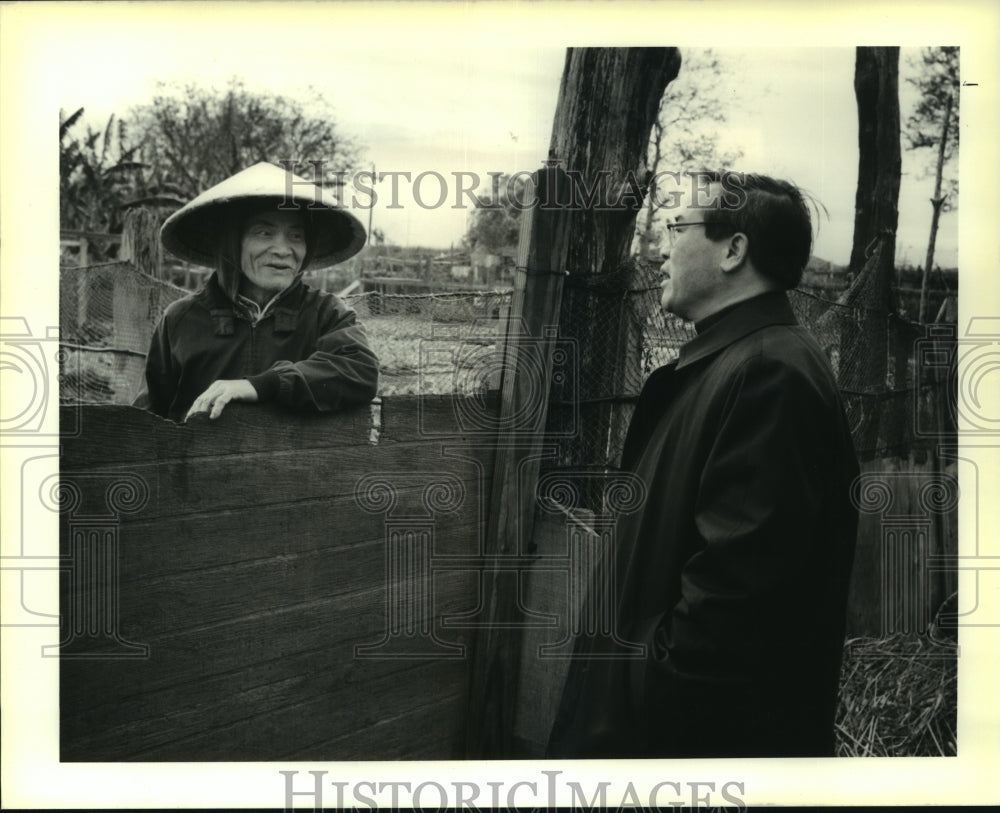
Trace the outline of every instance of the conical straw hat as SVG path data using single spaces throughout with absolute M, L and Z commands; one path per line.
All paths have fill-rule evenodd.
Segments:
M 229 210 L 235 205 L 257 201 L 287 206 L 292 203 L 305 205 L 312 215 L 316 232 L 316 244 L 309 268 L 324 268 L 343 261 L 360 251 L 366 241 L 366 232 L 359 219 L 324 189 L 274 164 L 261 162 L 238 173 L 205 191 L 169 217 L 161 228 L 161 240 L 165 248 L 180 258 L 199 265 L 215 267 L 218 242 Z

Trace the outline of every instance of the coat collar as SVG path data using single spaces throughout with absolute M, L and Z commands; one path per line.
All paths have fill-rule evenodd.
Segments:
M 221 336 L 229 336 L 235 333 L 234 320 L 239 313 L 241 318 L 253 322 L 245 312 L 245 307 L 229 299 L 217 278 L 217 273 L 212 273 L 203 291 L 208 298 L 214 333 Z M 304 290 L 304 284 L 300 274 L 271 304 L 267 316 L 274 315 L 274 333 L 285 334 L 294 332 L 297 325 L 299 307 Z
M 704 359 L 722 350 L 738 340 L 764 327 L 772 325 L 793 325 L 797 323 L 785 291 L 764 293 L 744 301 L 681 348 L 676 366 L 678 370 Z

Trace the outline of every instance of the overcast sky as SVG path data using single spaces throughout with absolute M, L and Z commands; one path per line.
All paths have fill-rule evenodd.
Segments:
M 195 20 L 185 13 L 118 22 L 113 46 L 99 47 L 103 28 L 97 20 L 53 54 L 58 104 L 68 110 L 86 107 L 88 120 L 99 127 L 112 112 L 120 114 L 150 98 L 157 81 L 224 86 L 230 77 L 242 77 L 250 88 L 279 92 L 307 103 L 315 86 L 333 104 L 341 130 L 363 144 L 367 167 L 374 164 L 378 172 L 438 172 L 448 180 L 446 203 L 434 206 L 443 193 L 435 176 L 425 177 L 418 188 L 425 209 L 413 198 L 413 185 L 400 175 L 398 208 L 390 209 L 390 185 L 380 184 L 372 221 L 394 244 L 448 247 L 465 233 L 468 204 L 456 210 L 456 172 L 474 172 L 486 182 L 487 172 L 533 171 L 546 155 L 565 52 L 565 47 L 482 45 L 457 39 L 436 43 L 423 38 L 388 41 L 379 26 L 360 27 L 345 15 L 324 14 L 329 25 L 311 25 L 296 16 L 262 25 L 253 14 Z M 729 122 L 723 129 L 724 142 L 743 151 L 745 157 L 736 168 L 788 177 L 811 192 L 829 210 L 829 220 L 821 219 L 815 254 L 845 264 L 850 252 L 857 167 L 857 121 L 853 85 L 853 47 L 740 48 L 715 47 L 727 70 L 723 88 Z M 922 263 L 929 229 L 932 179 L 918 177 L 928 155 L 904 154 L 897 261 Z M 956 216 L 944 215 L 938 239 L 937 262 L 956 265 Z M 904 118 L 913 102 L 913 92 L 901 81 Z M 907 74 L 907 57 L 919 49 L 904 49 L 900 71 Z

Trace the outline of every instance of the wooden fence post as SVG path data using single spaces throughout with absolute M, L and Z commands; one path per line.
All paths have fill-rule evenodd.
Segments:
M 536 487 L 545 429 L 553 353 L 556 343 L 569 231 L 568 177 L 551 159 L 547 167 L 534 173 L 535 205 L 522 215 L 518 263 L 505 343 L 500 418 L 492 492 L 489 507 L 485 556 L 518 559 L 526 553 L 524 541 L 530 541 L 534 520 Z M 467 741 L 467 756 L 480 758 L 510 755 L 512 742 L 521 638 L 516 624 L 520 616 L 516 570 L 504 570 L 502 563 L 483 578 L 486 608 L 483 624 L 476 637 L 472 662 Z
M 131 262 L 138 271 L 158 279 L 163 279 L 162 260 L 162 251 L 159 238 L 160 221 L 157 213 L 143 207 L 137 207 L 128 210 L 125 215 L 123 229 L 122 242 L 119 254 L 119 260 Z
M 566 416 L 548 415 L 555 328 L 571 319 L 572 335 L 576 366 L 593 365 L 590 375 L 602 381 L 618 379 L 626 361 L 637 363 L 637 359 L 616 358 L 612 364 L 599 346 L 621 343 L 617 324 L 594 325 L 587 317 L 587 297 L 562 295 L 567 272 L 589 275 L 618 271 L 627 255 L 642 192 L 633 206 L 604 206 L 600 201 L 581 206 L 580 183 L 599 186 L 614 196 L 630 175 L 645 184 L 645 156 L 651 128 L 664 88 L 678 73 L 681 58 L 676 48 L 586 48 L 569 50 L 554 119 L 549 164 L 557 156 L 573 174 L 551 166 L 537 174 L 538 200 L 565 202 L 562 208 L 536 205 L 522 225 L 517 276 L 509 323 L 515 331 L 523 324 L 524 340 L 508 334 L 500 427 L 506 427 L 513 416 L 530 413 L 542 423 L 528 443 L 522 434 L 499 433 L 486 556 L 523 555 L 517 540 L 530 542 L 534 519 L 534 497 L 545 430 L 563 435 Z M 487 624 L 477 637 L 470 692 L 469 757 L 511 757 L 521 644 L 517 590 L 509 589 L 511 574 L 498 567 L 484 579 Z M 607 447 L 608 420 L 591 432 Z M 574 389 L 558 383 L 563 401 Z

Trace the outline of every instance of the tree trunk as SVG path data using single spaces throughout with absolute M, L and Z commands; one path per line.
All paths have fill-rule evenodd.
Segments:
M 666 85 L 680 72 L 680 54 L 676 48 L 586 48 L 568 50 L 549 150 L 562 161 L 569 175 L 578 182 L 581 193 L 579 203 L 585 204 L 587 190 L 598 196 L 603 205 L 576 205 L 570 229 L 566 282 L 559 322 L 560 334 L 573 343 L 578 374 L 569 374 L 553 388 L 548 430 L 550 435 L 569 436 L 574 425 L 583 427 L 575 439 L 562 443 L 559 465 L 604 467 L 627 418 L 620 396 L 641 387 L 640 346 L 642 325 L 630 318 L 632 278 L 627 263 L 637 217 L 650 174 L 646 163 L 650 135 Z M 633 194 L 621 195 L 623 186 Z
M 901 168 L 898 80 L 899 47 L 859 47 L 856 52 L 855 85 L 859 126 L 859 164 L 853 244 L 849 268 L 854 282 L 840 301 L 856 308 L 857 319 L 846 325 L 841 339 L 840 386 L 855 398 L 855 408 L 861 412 L 855 439 L 863 457 L 877 449 L 879 433 L 879 400 L 876 393 L 884 392 L 890 372 L 888 364 L 888 317 L 894 312 L 895 250 Z
M 499 758 L 517 756 L 513 735 L 521 639 L 519 628 L 526 610 L 519 602 L 520 586 L 515 560 L 531 555 L 537 462 L 557 449 L 552 442 L 543 454 L 537 441 L 550 437 L 543 401 L 541 410 L 524 409 L 536 399 L 546 399 L 550 380 L 553 405 L 573 391 L 575 380 L 564 388 L 552 371 L 553 349 L 567 337 L 578 341 L 577 365 L 595 357 L 589 347 L 614 345 L 616 324 L 589 324 L 584 317 L 591 303 L 580 297 L 567 310 L 565 293 L 590 293 L 565 289 L 572 279 L 607 271 L 616 272 L 629 253 L 636 213 L 642 206 L 641 193 L 634 204 L 598 212 L 599 206 L 567 206 L 574 179 L 550 166 L 536 191 L 543 204 L 525 212 L 513 309 L 528 332 L 521 340 L 508 334 L 504 378 L 504 414 L 539 414 L 547 433 L 530 438 L 499 435 L 497 465 L 485 548 L 488 555 L 508 558 L 509 568 L 484 573 L 483 627 L 477 632 L 471 673 L 467 751 L 472 758 Z M 549 164 L 561 161 L 589 188 L 595 188 L 602 170 L 607 171 L 600 195 L 616 197 L 630 170 L 645 183 L 645 160 L 650 128 L 666 83 L 677 74 L 679 59 L 676 49 L 569 49 L 555 116 Z M 599 377 L 612 378 L 616 368 L 605 360 L 594 370 Z M 558 343 L 552 328 L 559 327 Z
M 884 247 L 891 245 L 893 252 L 883 252 L 882 264 L 879 268 L 876 305 L 888 310 L 892 307 L 893 261 L 898 213 L 898 201 L 901 171 L 900 134 L 900 118 L 898 92 L 898 47 L 858 47 L 854 82 L 858 108 L 859 130 L 859 164 L 853 244 L 849 270 L 857 276 L 866 265 L 868 249 L 876 239 L 882 240 Z
M 947 98 L 941 134 L 936 168 L 935 189 L 931 202 L 933 209 L 927 253 L 922 275 L 920 302 L 917 320 L 923 322 L 926 318 L 927 293 L 930 271 L 933 265 L 939 219 L 941 211 L 945 198 L 941 193 L 942 177 L 953 102 L 953 97 L 949 94 Z
M 612 198 L 631 171 L 642 183 L 646 180 L 649 137 L 663 91 L 680 69 L 680 55 L 676 48 L 569 48 L 554 120 L 550 149 L 570 174 L 577 173 L 592 185 L 604 173 Z M 623 207 L 613 211 L 597 211 L 595 206 L 576 213 L 570 248 L 571 272 L 598 273 L 617 268 L 627 256 L 640 199 L 634 208 Z

